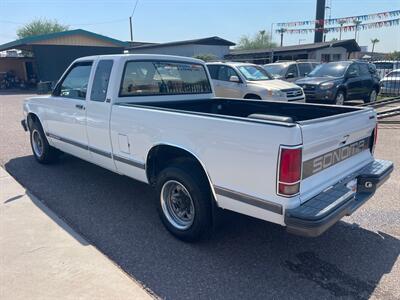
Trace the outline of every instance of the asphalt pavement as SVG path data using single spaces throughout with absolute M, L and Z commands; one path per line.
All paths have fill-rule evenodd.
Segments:
M 400 173 L 397 167 L 390 179 L 371 200 L 353 215 L 344 219 L 319 238 L 310 239 L 290 235 L 280 226 L 230 212 L 224 213 L 222 222 L 210 239 L 197 244 L 187 244 L 173 238 L 163 227 L 157 215 L 155 194 L 149 186 L 67 155 L 63 156 L 58 163 L 44 166 L 36 163 L 31 153 L 28 136 L 20 126 L 22 101 L 27 95 L 0 95 L 0 162 L 10 174 L 60 218 L 132 277 L 161 298 L 175 299 L 327 299 L 339 297 L 349 299 L 400 299 Z M 382 128 L 379 133 L 376 157 L 390 160 L 400 167 L 400 129 Z

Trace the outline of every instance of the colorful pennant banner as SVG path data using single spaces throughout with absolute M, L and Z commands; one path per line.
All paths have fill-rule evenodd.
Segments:
M 301 21 L 281 23 L 276 23 L 277 27 L 284 28 L 312 25 L 321 24 L 329 25 L 342 24 L 347 24 L 352 23 L 355 21 L 363 21 L 363 22 L 371 20 L 380 19 L 386 19 L 395 17 L 400 16 L 400 10 L 390 11 L 365 15 L 355 16 L 340 18 L 327 19 L 323 20 Z
M 378 28 L 396 26 L 400 25 L 400 18 L 395 19 L 375 22 L 356 25 L 347 25 L 339 27 L 335 27 L 319 28 L 317 29 L 313 28 L 291 29 L 286 29 L 284 28 L 276 30 L 277 33 L 282 33 L 282 32 L 290 34 L 304 34 L 318 32 L 326 32 L 324 33 L 339 32 L 342 30 L 344 32 L 354 31 L 356 30 L 364 30 Z

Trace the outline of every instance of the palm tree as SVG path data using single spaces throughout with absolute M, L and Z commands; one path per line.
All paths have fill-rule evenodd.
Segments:
M 359 19 L 355 19 L 354 18 L 353 23 L 355 26 L 355 39 L 358 43 L 358 38 L 357 36 L 359 25 L 361 25 L 362 21 L 358 20 Z
M 380 42 L 380 40 L 376 38 L 372 39 L 371 38 L 372 48 L 372 53 L 374 53 L 375 47 L 376 44 Z

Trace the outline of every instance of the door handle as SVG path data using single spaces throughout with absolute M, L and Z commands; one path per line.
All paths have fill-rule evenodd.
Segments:
M 85 106 L 80 104 L 76 104 L 75 107 L 81 110 L 85 110 Z

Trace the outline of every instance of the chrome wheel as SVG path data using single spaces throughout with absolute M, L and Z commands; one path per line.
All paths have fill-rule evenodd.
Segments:
M 162 210 L 171 225 L 178 229 L 183 230 L 187 229 L 193 224 L 195 213 L 194 203 L 190 194 L 183 184 L 177 181 L 173 180 L 169 180 L 164 183 L 161 190 L 160 198 Z
M 370 103 L 372 103 L 376 101 L 377 99 L 377 94 L 376 90 L 373 90 L 370 95 Z
M 339 105 L 343 105 L 344 103 L 344 95 L 341 91 L 336 97 L 336 104 Z
M 38 130 L 34 129 L 31 134 L 32 140 L 32 144 L 34 153 L 37 157 L 41 157 L 43 155 L 44 147 L 44 143 L 41 136 L 40 132 Z

